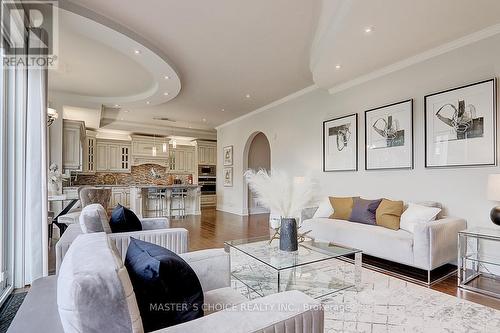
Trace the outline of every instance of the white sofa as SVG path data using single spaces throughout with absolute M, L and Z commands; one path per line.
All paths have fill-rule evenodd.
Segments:
M 34 283 L 7 332 L 14 333 L 35 332 L 48 333 L 126 332 L 143 333 L 142 325 L 134 292 L 125 267 L 112 249 L 112 244 L 105 233 L 81 234 L 73 243 L 64 261 L 59 276 L 39 279 Z M 157 331 L 157 333 L 192 332 L 235 333 L 258 332 L 303 333 L 321 333 L 324 328 L 324 315 L 322 306 L 319 302 L 300 292 L 293 291 L 276 294 L 250 301 L 230 288 L 230 274 L 229 255 L 222 249 L 207 250 L 181 254 L 182 258 L 191 266 L 199 278 L 205 297 L 205 306 L 217 310 L 224 304 L 225 309 L 214 312 L 206 311 L 204 317 Z M 107 297 L 97 297 L 96 292 Z
M 460 218 L 452 217 L 439 217 L 435 221 L 419 224 L 415 227 L 414 234 L 402 229 L 394 230 L 378 226 L 325 218 L 310 218 L 314 213 L 314 209 L 302 217 L 301 232 L 309 231 L 308 236 L 318 241 L 329 242 L 361 250 L 365 254 L 428 271 L 435 269 L 447 263 L 457 261 L 457 250 L 458 232 L 466 228 L 466 221 Z

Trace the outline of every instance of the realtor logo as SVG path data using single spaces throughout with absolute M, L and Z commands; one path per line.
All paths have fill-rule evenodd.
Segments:
M 3 0 L 1 3 L 1 31 L 0 46 L 2 50 L 3 65 L 8 67 L 15 66 L 44 67 L 54 68 L 56 65 L 58 45 L 58 1 L 50 0 Z

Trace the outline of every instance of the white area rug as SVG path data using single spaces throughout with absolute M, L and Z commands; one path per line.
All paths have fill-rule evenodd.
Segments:
M 471 332 L 492 332 L 500 333 L 500 311 L 461 299 L 376 272 L 363 268 L 362 283 L 359 291 L 348 289 L 321 299 L 325 309 L 325 332 Z M 335 270 L 343 276 L 353 274 L 353 265 L 347 263 L 337 262 Z M 256 298 L 249 290 L 234 280 L 232 285 L 249 298 Z M 326 261 L 324 268 L 332 274 L 332 263 Z M 314 283 L 314 276 L 307 283 Z

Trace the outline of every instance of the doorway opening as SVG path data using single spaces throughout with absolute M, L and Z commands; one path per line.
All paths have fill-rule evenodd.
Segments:
M 254 132 L 249 138 L 245 147 L 244 154 L 245 163 L 244 164 L 244 169 L 246 170 L 250 169 L 254 170 L 258 170 L 262 169 L 270 171 L 271 167 L 271 150 L 269 141 L 265 134 L 261 132 Z M 254 195 L 247 184 L 245 184 L 244 191 L 244 201 L 243 206 L 249 215 L 270 213 L 268 209 L 260 205 L 255 199 Z

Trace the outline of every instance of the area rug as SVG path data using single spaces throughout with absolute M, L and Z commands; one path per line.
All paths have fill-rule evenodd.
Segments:
M 500 332 L 500 311 L 464 300 L 367 269 L 362 268 L 362 282 L 357 291 L 353 288 L 344 290 L 334 294 L 320 298 L 325 310 L 325 332 L 459 332 Z M 322 264 L 322 277 L 326 273 L 330 274 L 333 280 L 353 277 L 354 265 L 340 261 L 333 265 L 330 261 Z M 254 292 L 239 282 L 233 279 L 233 287 L 249 298 L 259 297 Z M 307 288 L 314 286 L 315 280 L 318 275 L 312 274 L 301 289 L 307 293 Z
M 19 293 L 11 294 L 4 304 L 0 310 L 0 333 L 4 333 L 7 332 L 9 326 L 16 314 L 23 301 L 27 294 L 27 292 L 23 292 Z

